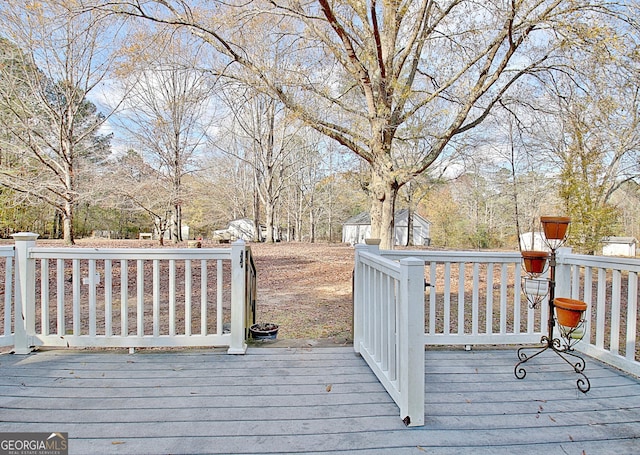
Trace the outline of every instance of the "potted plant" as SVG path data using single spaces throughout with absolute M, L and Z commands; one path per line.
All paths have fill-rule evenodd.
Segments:
M 565 298 L 554 298 L 554 304 L 556 313 L 556 317 L 558 324 L 570 328 L 578 326 L 578 325 L 582 319 L 582 313 L 587 310 L 587 305 L 585 302 L 573 299 Z
M 553 216 L 543 216 L 540 218 L 545 236 L 549 240 L 561 240 L 565 238 L 568 227 L 571 220 L 569 217 Z
M 525 270 L 529 273 L 533 273 L 538 274 L 543 272 L 544 270 L 549 253 L 542 251 L 522 251 L 522 255 L 524 263 Z
M 257 323 L 259 324 L 254 324 L 249 328 L 250 334 L 252 339 L 259 340 L 271 340 L 276 339 L 279 327 L 277 324 L 269 323 Z

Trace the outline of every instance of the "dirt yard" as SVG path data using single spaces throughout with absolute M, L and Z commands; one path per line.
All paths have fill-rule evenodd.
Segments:
M 251 249 L 256 263 L 258 278 L 257 322 L 273 322 L 280 325 L 278 339 L 325 339 L 337 343 L 352 342 L 352 315 L 353 311 L 351 289 L 351 282 L 354 259 L 354 248 L 341 244 L 278 243 L 280 244 L 252 244 Z

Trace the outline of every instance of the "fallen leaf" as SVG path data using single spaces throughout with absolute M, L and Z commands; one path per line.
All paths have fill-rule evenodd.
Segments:
M 552 418 L 554 417 L 549 416 L 549 419 L 553 422 L 555 423 L 556 421 L 556 419 Z
M 326 390 L 327 392 L 331 392 L 332 388 L 332 385 L 330 384 L 326 386 Z
M 426 449 L 422 448 L 421 446 L 417 446 L 417 450 L 418 449 L 421 451 L 426 453 L 427 452 Z
M 125 443 L 124 441 L 112 441 L 112 445 L 126 444 Z

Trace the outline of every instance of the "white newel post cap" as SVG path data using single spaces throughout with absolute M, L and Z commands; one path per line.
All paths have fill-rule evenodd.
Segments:
M 30 232 L 19 232 L 21 233 L 16 233 L 11 235 L 14 239 L 16 241 L 35 241 L 39 236 L 39 234 Z

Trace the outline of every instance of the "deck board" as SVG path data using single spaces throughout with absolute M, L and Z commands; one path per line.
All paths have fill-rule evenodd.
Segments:
M 640 381 L 588 358 L 586 372 L 591 381 L 591 390 L 585 395 L 575 389 L 576 374 L 553 354 L 540 356 L 527 365 L 527 377 L 520 381 L 513 376 L 516 350 L 426 350 L 426 425 L 419 428 L 406 428 L 399 419 L 399 410 L 363 361 L 351 348 L 255 348 L 243 356 L 230 356 L 221 351 L 140 351 L 132 355 L 121 352 L 67 351 L 45 351 L 27 356 L 0 355 L 0 431 L 53 431 L 70 433 L 70 454 L 192 454 L 203 453 L 246 454 L 290 453 L 437 454 L 570 454 L 636 454 L 640 445 Z

